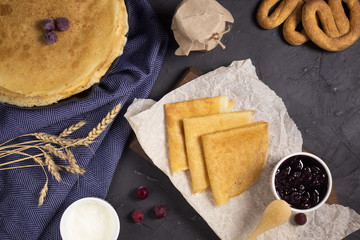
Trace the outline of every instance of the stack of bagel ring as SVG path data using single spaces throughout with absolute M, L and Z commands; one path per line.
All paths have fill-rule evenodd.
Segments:
M 360 5 L 358 0 L 328 0 L 327 2 L 323 0 L 262 0 L 257 11 L 257 20 L 260 26 L 265 29 L 272 29 L 284 23 L 283 28 L 284 39 L 291 45 L 301 45 L 310 39 L 313 42 L 319 47 L 328 51 L 340 51 L 346 49 L 357 41 L 360 36 Z M 343 3 L 347 5 L 348 15 L 346 13 Z M 298 27 L 302 23 L 303 29 L 299 32 Z M 269 14 L 273 8 L 275 8 L 270 15 Z

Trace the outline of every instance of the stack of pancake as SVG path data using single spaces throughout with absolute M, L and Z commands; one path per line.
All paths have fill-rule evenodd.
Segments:
M 194 193 L 199 193 L 210 187 L 212 191 L 216 205 L 222 205 L 227 203 L 229 199 L 238 195 L 244 192 L 257 181 L 266 162 L 268 151 L 269 136 L 268 131 L 268 125 L 265 121 L 253 122 L 254 110 L 245 111 L 231 112 L 236 102 L 230 100 L 224 96 L 165 104 L 165 110 L 168 134 L 170 167 L 173 174 L 183 170 L 189 169 Z
M 126 34 L 128 30 L 127 14 L 124 0 L 116 0 L 102 1 L 94 0 L 60 1 L 51 0 L 47 1 L 35 0 L 30 1 L 10 0 L 0 2 L 0 102 L 26 107 L 50 105 L 87 89 L 99 81 L 117 57 L 122 54 L 126 40 Z M 43 37 L 44 31 L 41 27 L 41 20 L 48 18 L 57 18 L 64 17 L 69 19 L 71 24 L 70 29 L 65 32 L 57 32 L 58 36 L 57 43 L 50 45 L 46 44 Z

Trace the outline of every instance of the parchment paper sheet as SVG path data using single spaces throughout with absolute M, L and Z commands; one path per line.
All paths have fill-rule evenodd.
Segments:
M 302 137 L 294 122 L 289 116 L 282 100 L 270 89 L 257 78 L 255 69 L 250 60 L 234 61 L 229 67 L 221 67 L 190 82 L 164 96 L 160 101 L 156 102 L 146 99 L 134 101 L 125 115 L 132 127 L 142 147 L 157 167 L 167 174 L 174 185 L 221 239 L 245 239 L 256 227 L 266 206 L 275 199 L 270 190 L 270 173 L 276 162 L 286 155 L 295 152 L 302 151 Z M 215 206 L 210 189 L 194 196 L 192 192 L 190 174 L 186 171 L 172 175 L 169 168 L 168 159 L 167 136 L 164 114 L 164 103 L 175 102 L 220 95 L 226 95 L 236 100 L 235 111 L 244 110 L 255 110 L 255 121 L 263 120 L 269 122 L 269 132 L 270 138 L 268 160 L 258 181 L 244 193 L 230 200 L 226 206 Z M 308 214 L 308 222 L 303 226 L 296 226 L 290 220 L 284 224 L 261 235 L 257 239 L 261 240 L 278 239 L 330 239 L 341 239 L 354 231 L 360 229 L 360 215 L 353 210 L 337 204 L 331 205 L 326 204 L 316 211 Z

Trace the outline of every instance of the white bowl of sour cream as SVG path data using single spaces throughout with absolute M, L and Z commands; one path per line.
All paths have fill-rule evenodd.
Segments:
M 120 222 L 117 214 L 114 208 L 107 202 L 99 198 L 91 197 L 90 197 L 77 200 L 68 207 L 63 214 L 60 223 L 60 233 L 63 240 L 103 240 L 117 240 L 120 230 Z

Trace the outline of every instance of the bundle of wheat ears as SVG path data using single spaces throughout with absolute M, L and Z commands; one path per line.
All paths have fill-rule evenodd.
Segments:
M 89 147 L 95 140 L 107 127 L 114 119 L 121 108 L 121 104 L 117 104 L 96 127 L 92 129 L 85 138 L 73 139 L 68 137 L 70 135 L 82 127 L 86 124 L 85 120 L 79 122 L 67 128 L 57 136 L 46 133 L 35 133 L 25 134 L 0 144 L 0 159 L 10 156 L 20 156 L 22 158 L 2 163 L 0 163 L 0 171 L 23 168 L 34 167 L 41 167 L 45 175 L 46 179 L 45 183 L 40 192 L 38 204 L 40 206 L 43 204 L 48 191 L 48 181 L 49 183 L 48 172 L 59 182 L 63 181 L 59 171 L 65 171 L 72 174 L 84 174 L 85 170 L 78 165 L 74 155 L 70 149 L 75 147 L 84 146 Z M 22 162 L 27 160 L 32 160 L 33 164 L 9 167 L 12 164 Z M 16 139 L 25 138 L 31 137 L 36 139 L 23 142 L 10 144 Z M 54 160 L 55 157 L 61 160 L 63 164 L 57 164 Z M 38 150 L 38 154 L 30 154 L 28 150 Z

